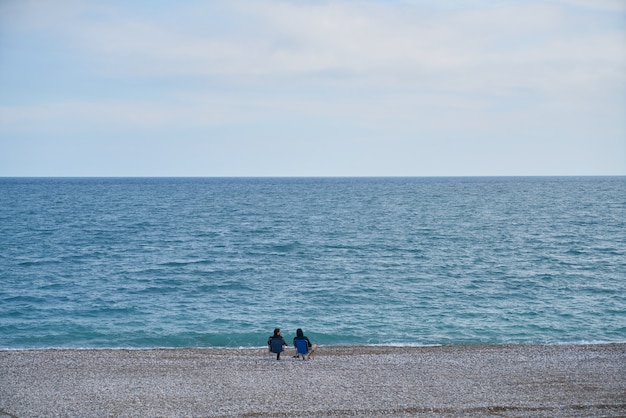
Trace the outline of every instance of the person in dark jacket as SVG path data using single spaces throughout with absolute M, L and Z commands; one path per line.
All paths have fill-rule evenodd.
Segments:
M 293 341 L 294 347 L 296 347 L 296 342 L 299 340 L 305 340 L 308 348 L 307 358 L 311 358 L 314 352 L 317 348 L 317 344 L 311 344 L 310 340 L 305 336 L 304 335 L 302 329 L 298 328 L 296 332 L 296 336 Z
M 280 355 L 283 350 L 283 347 L 288 345 L 282 336 L 280 328 L 275 328 L 273 336 L 269 338 L 267 343 L 269 347 L 269 351 L 277 354 L 276 360 L 280 360 Z

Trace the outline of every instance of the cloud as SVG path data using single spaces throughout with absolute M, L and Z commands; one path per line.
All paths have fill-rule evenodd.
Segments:
M 615 69 L 624 70 L 626 57 L 617 51 L 624 46 L 623 31 L 607 32 L 596 26 L 592 32 L 575 30 L 586 18 L 568 12 L 566 8 L 540 2 L 513 3 L 497 8 L 481 8 L 442 13 L 422 2 L 419 6 L 399 6 L 393 3 L 359 2 L 299 2 L 259 0 L 203 3 L 181 8 L 174 16 L 145 17 L 138 11 L 104 10 L 89 3 L 78 9 L 71 2 L 75 14 L 56 12 L 60 25 L 55 29 L 64 34 L 93 66 L 93 70 L 108 76 L 122 77 L 127 76 L 164 78 L 187 77 L 222 79 L 244 78 L 265 82 L 298 77 L 299 82 L 346 86 L 394 86 L 450 88 L 464 90 L 483 89 L 495 84 L 499 90 L 546 89 L 548 85 L 569 88 L 579 82 L 609 84 L 623 80 Z M 228 21 L 234 29 L 229 29 L 220 24 L 220 19 Z M 616 4 L 608 1 L 603 3 L 607 7 Z
M 225 102 L 207 101 L 203 103 L 189 103 L 185 105 L 170 103 L 127 101 L 100 101 L 67 101 L 17 106 L 0 106 L 0 125 L 8 129 L 12 126 L 15 130 L 35 132 L 63 132 L 75 130 L 88 130 L 108 131 L 128 128 L 148 130 L 153 130 L 184 125 L 198 127 L 214 125 L 231 121 L 240 113 L 233 110 L 229 112 Z M 236 107 L 235 103 L 230 103 L 230 107 Z
M 396 141 L 397 153 L 418 147 L 405 144 L 444 141 L 437 149 L 466 140 L 463 150 L 504 149 L 494 138 L 528 137 L 527 143 L 577 134 L 578 141 L 591 132 L 612 139 L 626 132 L 622 119 L 626 86 L 626 40 L 623 20 L 626 9 L 622 1 L 588 1 L 584 0 L 469 2 L 409 1 L 321 1 L 252 0 L 161 2 L 103 2 L 72 0 L 49 3 L 24 0 L 5 3 L 1 14 L 15 16 L 2 22 L 3 45 L 18 40 L 12 52 L 34 45 L 44 52 L 43 70 L 49 66 L 61 74 L 71 72 L 76 81 L 51 77 L 44 94 L 30 89 L 11 86 L 20 100 L 0 99 L 0 132 L 63 133 L 114 132 L 132 139 L 157 132 L 174 136 L 182 130 L 193 130 L 198 137 L 219 137 L 228 125 L 227 137 L 256 138 L 269 148 L 288 138 L 343 141 L 345 153 L 355 144 Z
M 428 6 L 398 7 L 392 3 L 360 2 L 300 2 L 257 0 L 207 3 L 181 9 L 174 17 L 159 16 L 158 20 L 143 18 L 140 13 L 102 12 L 108 18 L 85 19 L 85 11 L 79 14 L 63 29 L 97 71 L 116 77 L 126 76 L 162 78 L 192 77 L 212 81 L 246 83 L 289 83 L 295 78 L 300 85 L 325 86 L 336 88 L 397 88 L 438 90 L 463 94 L 480 91 L 496 95 L 516 94 L 520 91 L 534 91 L 540 94 L 581 88 L 611 90 L 624 82 L 626 59 L 623 30 L 608 31 L 583 16 L 571 13 L 565 8 L 541 2 L 510 3 L 498 8 L 486 7 L 443 14 Z M 618 7 L 615 1 L 598 2 L 600 7 Z M 230 22 L 235 29 L 224 28 L 219 23 L 220 18 Z M 593 6 L 589 2 L 573 0 L 569 3 Z M 588 28 L 578 32 L 578 26 Z
M 626 13 L 626 3 L 622 0 L 560 0 L 560 2 L 566 5 L 582 7 L 591 10 L 607 11 L 611 12 Z
M 311 2 L 258 0 L 200 3 L 184 3 L 174 11 L 158 9 L 147 15 L 120 3 L 115 6 L 104 6 L 100 3 L 69 1 L 49 9 L 26 1 L 30 25 L 23 26 L 50 32 L 76 50 L 80 66 L 87 66 L 98 77 L 170 80 L 195 79 L 201 85 L 214 83 L 259 86 L 297 85 L 299 89 L 326 87 L 339 93 L 353 89 L 399 89 L 465 95 L 478 93 L 495 97 L 514 97 L 521 94 L 551 95 L 582 91 L 602 94 L 624 85 L 626 64 L 623 29 L 610 31 L 557 3 L 533 2 L 504 2 L 502 7 L 479 7 L 442 12 L 429 2 L 399 5 L 394 2 L 315 1 Z M 569 0 L 560 4 L 613 9 L 620 3 L 609 0 L 597 3 L 580 0 Z

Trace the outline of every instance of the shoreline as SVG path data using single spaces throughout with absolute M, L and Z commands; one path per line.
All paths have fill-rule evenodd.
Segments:
M 601 346 L 622 345 L 626 346 L 626 340 L 622 341 L 592 341 L 570 342 L 540 343 L 518 343 L 514 342 L 502 343 L 486 343 L 412 344 L 395 343 L 387 344 L 332 344 L 324 345 L 318 344 L 319 347 L 331 349 L 330 350 L 354 347 L 391 349 L 402 348 L 417 349 L 439 347 L 518 347 L 543 346 L 547 347 L 556 346 Z M 104 351 L 109 350 L 113 351 L 118 350 L 138 351 L 159 350 L 229 350 L 233 351 L 258 350 L 266 348 L 266 344 L 257 346 L 169 346 L 135 347 L 131 346 L 105 347 L 65 347 L 61 346 L 57 347 L 52 346 L 46 347 L 21 347 L 17 348 L 5 347 L 0 347 L 0 352 L 23 351 Z M 289 348 L 294 349 L 290 345 Z
M 554 345 L 348 346 L 320 346 L 313 360 L 305 361 L 292 358 L 293 348 L 289 348 L 277 362 L 264 348 L 43 349 L 0 350 L 0 417 L 47 416 L 89 417 L 108 416 L 202 416 L 211 417 L 244 416 L 265 417 L 404 416 L 626 416 L 626 343 Z

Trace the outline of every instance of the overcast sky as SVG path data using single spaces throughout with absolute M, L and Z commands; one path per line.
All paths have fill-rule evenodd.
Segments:
M 464 176 L 487 175 L 626 175 L 626 0 L 492 0 L 343 0 L 87 1 L 54 1 L 0 0 L 0 176 Z

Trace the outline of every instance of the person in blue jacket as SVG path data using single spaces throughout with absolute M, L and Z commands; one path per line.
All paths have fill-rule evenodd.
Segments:
M 293 342 L 295 348 L 296 346 L 296 342 L 299 340 L 305 340 L 308 348 L 307 358 L 311 358 L 314 352 L 317 348 L 317 344 L 311 344 L 310 340 L 305 336 L 304 335 L 302 329 L 298 328 L 296 332 L 296 337 L 294 337 Z

